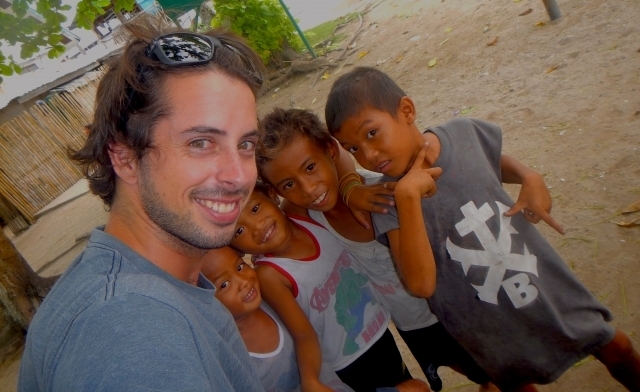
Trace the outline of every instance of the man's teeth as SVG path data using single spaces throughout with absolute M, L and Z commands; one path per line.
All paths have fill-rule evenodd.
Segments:
M 312 204 L 314 205 L 318 204 L 323 201 L 327 194 L 327 191 L 326 191 L 320 195 Z
M 205 206 L 215 212 L 222 213 L 228 213 L 232 211 L 236 207 L 236 202 L 231 203 L 227 203 L 215 202 L 210 200 L 206 200 L 196 199 L 198 203 Z

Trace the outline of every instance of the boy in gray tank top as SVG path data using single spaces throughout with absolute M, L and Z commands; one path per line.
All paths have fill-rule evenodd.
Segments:
M 408 254 L 418 262 L 430 262 L 429 249 L 418 245 L 423 238 L 429 238 L 436 264 L 436 288 L 429 301 L 432 310 L 447 329 L 489 374 L 494 382 L 504 390 L 532 390 L 532 383 L 550 383 L 576 362 L 590 354 L 595 355 L 618 381 L 631 390 L 640 390 L 640 357 L 625 334 L 609 325 L 611 315 L 576 278 L 553 249 L 531 224 L 543 219 L 562 233 L 562 228 L 549 215 L 551 201 L 541 176 L 512 158 L 501 155 L 501 132 L 498 126 L 477 120 L 459 118 L 423 133 L 417 128 L 415 106 L 409 97 L 385 74 L 372 68 L 359 67 L 335 80 L 325 108 L 328 131 L 367 169 L 385 174 L 383 183 L 420 171 L 428 177 L 430 168 L 441 167 L 442 173 L 436 183 L 439 192 L 425 195 L 418 190 L 410 197 L 395 200 L 399 207 L 403 202 L 414 206 L 415 213 L 410 215 L 390 207 L 388 215 L 375 214 L 374 223 L 378 239 L 389 244 L 393 253 Z M 502 186 L 502 182 L 523 184 L 515 206 Z M 420 280 L 433 278 L 416 274 L 403 276 L 410 287 L 420 287 Z M 425 222 L 422 230 L 406 230 L 418 220 Z

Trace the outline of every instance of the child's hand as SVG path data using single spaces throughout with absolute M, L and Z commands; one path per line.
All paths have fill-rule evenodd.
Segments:
M 308 380 L 307 382 L 303 382 L 301 385 L 301 391 L 304 392 L 333 392 L 333 390 L 320 382 L 318 379 L 312 380 L 314 381 Z
M 505 216 L 512 216 L 523 210 L 525 219 L 535 224 L 542 220 L 561 234 L 566 234 L 563 226 L 559 223 L 550 215 L 552 204 L 552 200 L 543 178 L 539 173 L 533 171 L 522 179 L 521 189 L 517 201 L 509 210 L 504 213 Z
M 395 201 L 385 196 L 393 196 L 393 192 L 396 182 L 388 182 L 383 184 L 367 185 L 356 186 L 351 193 L 348 199 L 349 204 L 348 206 L 356 220 L 366 229 L 370 228 L 366 216 L 367 212 L 386 213 L 389 211 L 383 206 L 395 206 Z
M 397 392 L 429 392 L 431 391 L 427 384 L 420 380 L 416 379 L 411 379 L 401 383 L 396 386 Z
M 436 192 L 436 187 L 435 180 L 443 173 L 441 168 L 434 167 L 426 169 L 422 168 L 429 147 L 429 143 L 424 143 L 411 168 L 404 177 L 399 180 L 395 187 L 395 191 L 396 195 L 415 195 L 421 198 L 433 196 Z

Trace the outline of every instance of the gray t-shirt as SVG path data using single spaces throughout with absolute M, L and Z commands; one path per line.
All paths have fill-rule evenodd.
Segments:
M 615 330 L 606 322 L 611 320 L 611 314 L 577 279 L 559 256 L 531 223 L 525 220 L 521 213 L 509 218 L 502 215 L 514 203 L 502 187 L 500 165 L 502 141 L 500 127 L 478 120 L 457 118 L 441 126 L 427 130 L 437 135 L 442 146 L 441 153 L 434 166 L 444 169 L 436 183 L 438 188 L 435 196 L 422 201 L 423 214 L 436 262 L 437 289 L 429 302 L 432 311 L 449 332 L 474 358 L 501 388 L 506 388 L 528 383 L 551 383 L 574 363 L 612 340 Z M 385 233 L 399 228 L 397 210 L 389 207 L 389 215 L 373 214 L 377 238 L 382 242 L 387 242 Z M 393 181 L 398 179 L 384 177 L 379 181 Z
M 181 282 L 163 271 L 118 240 L 101 230 L 94 230 L 87 247 L 62 276 L 45 299 L 30 326 L 21 365 L 18 387 L 19 391 L 201 391 L 261 391 L 262 387 L 231 315 L 214 297 L 215 290 L 212 284 L 201 275 L 197 287 Z

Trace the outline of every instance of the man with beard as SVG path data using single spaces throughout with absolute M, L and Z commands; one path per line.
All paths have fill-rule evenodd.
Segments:
M 262 390 L 232 317 L 214 297 L 215 287 L 200 274 L 202 255 L 208 250 L 229 244 L 238 217 L 256 181 L 254 149 L 258 139 L 255 94 L 262 81 L 259 58 L 239 38 L 219 30 L 202 35 L 185 32 L 167 32 L 158 21 L 137 19 L 135 25 L 126 26 L 130 36 L 124 52 L 111 66 L 98 87 L 95 117 L 85 146 L 72 157 L 84 166 L 92 191 L 101 197 L 111 212 L 106 226 L 94 230 L 86 250 L 73 262 L 43 302 L 30 327 L 19 376 L 19 391 L 186 390 L 201 391 Z

